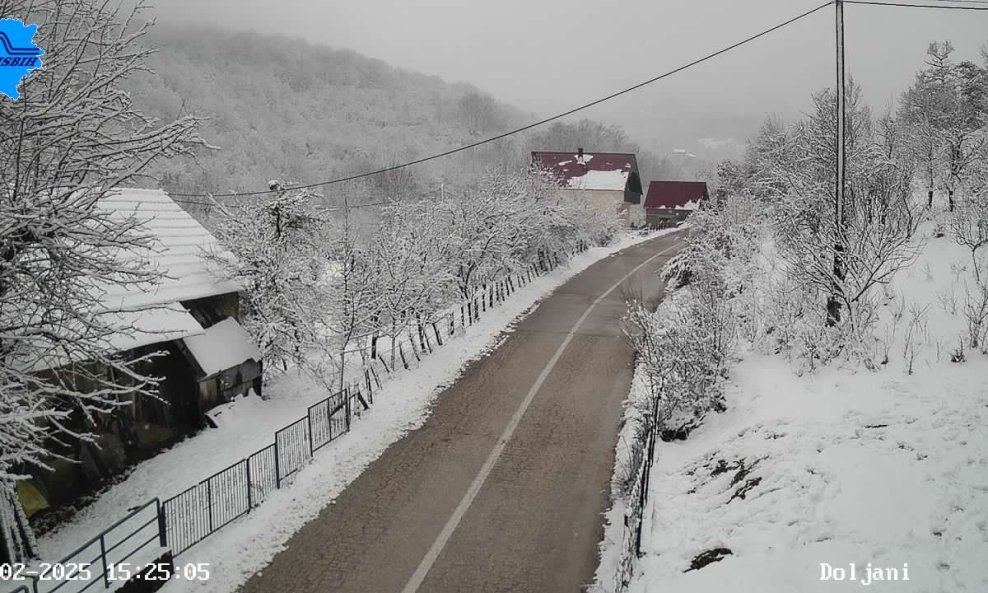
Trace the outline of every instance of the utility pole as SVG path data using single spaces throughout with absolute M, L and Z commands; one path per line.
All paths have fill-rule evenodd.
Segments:
M 834 257 L 832 291 L 827 303 L 827 325 L 834 326 L 841 320 L 841 304 L 837 296 L 846 273 L 844 258 L 846 232 L 844 215 L 846 182 L 846 99 L 844 12 L 843 0 L 834 0 L 836 23 L 836 108 L 837 114 L 836 154 Z
M 837 132 L 837 214 L 842 215 L 846 173 L 846 91 L 845 60 L 844 19 L 843 0 L 835 0 L 836 14 L 836 30 L 837 38 L 836 42 L 837 70 L 837 109 L 838 113 Z M 838 224 L 842 220 L 839 215 Z

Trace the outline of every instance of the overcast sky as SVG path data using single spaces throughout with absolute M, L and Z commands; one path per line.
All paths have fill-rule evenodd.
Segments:
M 651 77 L 779 23 L 819 4 L 812 0 L 622 0 L 590 2 L 583 0 L 353 0 L 156 0 L 161 21 L 210 23 L 226 27 L 291 35 L 380 58 L 392 64 L 457 81 L 467 81 L 523 109 L 543 113 L 561 110 Z M 720 114 L 792 113 L 806 108 L 810 92 L 834 84 L 834 9 L 829 7 L 803 20 L 724 56 L 587 114 L 592 117 L 632 123 L 644 137 L 652 138 L 670 120 Z M 869 101 L 882 109 L 912 80 L 931 39 L 951 39 L 960 58 L 979 59 L 978 49 L 988 41 L 988 13 L 847 5 L 848 71 L 863 84 Z

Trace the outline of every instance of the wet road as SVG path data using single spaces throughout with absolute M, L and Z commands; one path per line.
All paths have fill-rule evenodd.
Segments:
M 644 242 L 600 261 L 564 284 L 518 325 L 506 340 L 487 356 L 472 363 L 457 382 L 439 395 L 425 425 L 396 442 L 315 519 L 295 534 L 284 551 L 240 590 L 246 593 L 525 593 L 576 593 L 592 581 L 603 531 L 602 513 L 606 510 L 622 404 L 630 386 L 633 355 L 618 326 L 629 292 L 656 301 L 663 291 L 655 272 L 675 253 L 681 233 Z

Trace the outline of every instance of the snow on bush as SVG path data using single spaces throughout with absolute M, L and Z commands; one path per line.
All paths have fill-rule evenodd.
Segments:
M 742 203 L 720 210 L 698 211 L 691 220 L 692 226 L 686 244 L 664 267 L 661 274 L 666 283 L 666 297 L 655 311 L 649 311 L 643 302 L 631 302 L 625 324 L 626 333 L 635 349 L 648 385 L 645 418 L 663 432 L 665 438 L 682 438 L 711 409 L 722 409 L 721 385 L 738 336 L 739 324 L 746 322 L 746 315 L 738 305 L 753 279 L 754 267 L 750 264 L 757 236 L 749 203 Z

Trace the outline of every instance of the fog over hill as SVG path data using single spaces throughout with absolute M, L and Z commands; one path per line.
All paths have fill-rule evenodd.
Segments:
M 150 61 L 154 73 L 128 81 L 136 103 L 149 114 L 165 119 L 191 112 L 206 118 L 201 135 L 217 149 L 201 150 L 196 163 L 178 160 L 165 163 L 153 172 L 167 190 L 179 192 L 221 192 L 266 189 L 268 179 L 305 183 L 361 173 L 469 144 L 538 119 L 467 84 L 447 83 L 437 77 L 395 68 L 380 60 L 368 58 L 350 50 L 330 48 L 280 36 L 197 27 L 156 26 L 146 41 L 159 50 Z M 413 168 L 410 181 L 419 191 L 434 189 L 441 183 L 463 185 L 493 166 L 524 166 L 532 149 L 577 149 L 638 152 L 644 178 L 677 176 L 668 160 L 648 152 L 621 129 L 575 118 Z M 369 182 L 371 189 L 388 181 L 375 178 Z

